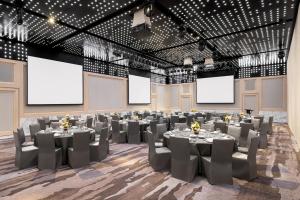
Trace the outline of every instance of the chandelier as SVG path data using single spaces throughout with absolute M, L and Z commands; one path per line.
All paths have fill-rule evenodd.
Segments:
M 28 39 L 28 26 L 24 23 L 23 23 L 20 25 L 17 24 L 14 20 L 6 18 L 4 18 L 2 22 L 0 24 L 0 37 L 6 37 L 10 39 L 16 39 L 17 41 L 26 42 Z

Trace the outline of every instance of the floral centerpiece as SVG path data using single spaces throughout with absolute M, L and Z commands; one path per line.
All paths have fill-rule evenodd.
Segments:
M 68 130 L 68 129 L 71 125 L 70 121 L 70 117 L 71 116 L 67 115 L 62 119 L 61 124 L 61 125 L 65 132 L 66 131 Z
M 240 114 L 241 119 L 242 118 L 246 115 L 242 112 Z
M 198 134 L 200 130 L 201 127 L 200 126 L 199 122 L 196 121 L 192 122 L 191 127 L 191 128 L 194 133 L 194 134 Z
M 197 112 L 197 110 L 196 109 L 192 109 L 191 112 Z
M 232 118 L 232 116 L 230 115 L 226 115 L 224 119 L 226 123 L 229 123 Z

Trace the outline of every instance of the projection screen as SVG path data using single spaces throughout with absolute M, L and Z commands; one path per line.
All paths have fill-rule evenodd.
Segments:
M 235 76 L 232 75 L 228 76 L 213 77 L 205 78 L 201 78 L 197 79 L 197 103 L 203 103 L 201 104 L 208 103 L 234 103 L 234 77 Z
M 69 105 L 83 104 L 83 70 L 81 65 L 72 64 L 63 62 L 30 56 L 28 56 L 28 104 L 31 105 Z
M 129 104 L 150 104 L 151 102 L 150 95 L 151 97 L 151 87 L 150 78 L 142 77 L 141 76 L 129 75 L 128 77 L 129 83 L 128 81 L 129 99 Z

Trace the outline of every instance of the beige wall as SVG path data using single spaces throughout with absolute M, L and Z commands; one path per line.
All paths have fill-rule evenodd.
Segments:
M 300 125 L 299 121 L 300 117 L 300 77 L 299 79 L 300 71 L 300 58 L 299 54 L 300 50 L 300 16 L 298 11 L 298 15 L 296 23 L 293 36 L 288 59 L 287 71 L 288 83 L 288 120 L 289 126 L 292 132 L 295 136 L 298 142 L 299 145 L 300 143 Z

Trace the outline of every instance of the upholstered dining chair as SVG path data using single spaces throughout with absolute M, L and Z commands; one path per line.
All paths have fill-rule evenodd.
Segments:
M 267 143 L 268 143 L 267 139 L 267 135 L 269 128 L 269 123 L 267 122 L 263 122 L 261 125 L 259 133 L 259 148 L 263 149 L 267 148 Z
M 50 127 L 54 129 L 58 129 L 60 126 L 60 122 L 51 122 Z
M 100 161 L 106 158 L 109 150 L 108 135 L 108 128 L 106 127 L 107 128 L 102 128 L 100 133 L 100 137 L 99 141 L 94 142 L 89 144 L 90 152 L 90 161 Z
M 131 144 L 140 144 L 141 140 L 140 128 L 139 123 L 138 121 L 128 121 L 128 143 Z
M 30 146 L 34 145 L 34 141 L 33 143 L 32 141 L 26 142 L 25 132 L 24 134 L 24 129 L 22 128 L 18 128 L 17 130 L 20 140 L 22 146 Z
M 179 119 L 178 123 L 187 123 L 187 117 L 179 117 Z
M 119 120 L 112 120 L 111 124 L 112 126 L 112 142 L 117 143 L 126 143 L 127 139 L 127 133 L 124 131 L 120 131 L 120 127 Z
M 231 184 L 233 183 L 232 176 L 232 155 L 234 147 L 234 140 L 226 139 L 214 139 L 213 141 L 212 148 L 212 152 L 211 157 L 201 157 L 203 173 L 207 178 L 209 183 L 214 185 L 215 184 Z
M 112 118 L 112 120 L 120 120 L 120 119 L 118 115 L 113 115 Z
M 232 164 L 233 176 L 237 178 L 249 180 L 254 180 L 257 176 L 256 157 L 257 150 L 259 142 L 259 137 L 257 136 L 253 136 L 255 137 L 251 137 L 250 142 L 248 155 L 240 152 L 235 152 L 232 156 Z
M 15 166 L 19 168 L 20 169 L 22 169 L 30 167 L 37 165 L 38 152 L 38 148 L 34 146 L 22 146 L 21 138 L 19 134 L 19 133 L 14 131 L 13 133 L 16 150 L 15 161 Z
M 198 158 L 196 155 L 192 155 L 190 154 L 191 150 L 191 147 L 188 138 L 170 137 L 170 141 L 171 159 L 171 172 L 172 176 L 178 179 L 183 180 L 188 182 L 192 182 L 198 170 Z
M 90 159 L 89 150 L 90 136 L 89 132 L 91 131 L 83 131 L 81 132 L 75 132 L 73 135 L 73 146 L 69 148 L 68 149 L 68 157 L 69 165 L 73 168 L 77 168 L 82 167 L 89 164 Z
M 188 115 L 187 118 L 187 126 L 190 127 L 191 127 L 191 123 L 194 121 L 194 115 Z
M 38 168 L 41 170 L 46 169 L 50 169 L 54 170 L 60 166 L 61 166 L 62 162 L 62 149 L 60 148 L 56 148 L 55 145 L 54 134 L 52 133 L 38 133 L 36 136 L 39 149 L 38 154 Z
M 36 135 L 41 129 L 39 124 L 37 123 L 33 123 L 35 124 L 30 124 L 29 127 L 29 129 L 32 142 L 34 140 Z
M 179 129 L 181 131 L 185 130 L 187 127 L 188 129 L 188 127 L 187 123 L 175 123 L 174 128 L 175 129 Z
M 203 129 L 210 132 L 213 131 L 214 131 L 214 124 L 212 123 L 205 123 L 207 124 L 202 124 L 201 127 L 201 129 Z
M 39 125 L 40 125 L 41 130 L 46 130 L 46 122 L 44 118 L 38 118 L 37 120 Z
M 156 148 L 155 145 L 155 139 L 153 133 L 152 133 L 149 131 L 147 131 L 148 141 L 149 148 L 148 157 L 149 163 L 152 168 L 156 171 L 157 171 L 170 168 L 171 156 L 171 152 L 168 148 L 164 147 Z
M 246 145 L 244 147 L 240 146 L 238 148 L 238 152 L 239 152 L 243 153 L 248 154 L 249 149 L 251 140 L 253 137 L 257 137 L 258 136 L 258 132 L 250 129 L 248 135 Z
M 252 122 L 254 126 L 254 130 L 259 131 L 260 129 L 260 119 L 254 118 L 255 119 L 251 119 L 251 124 Z
M 269 126 L 268 130 L 268 134 L 270 134 L 270 136 L 273 132 L 273 123 L 274 117 L 272 116 L 270 116 L 268 120 Z
M 93 122 L 93 117 L 87 117 L 86 122 L 86 124 L 88 128 L 92 128 Z
M 254 124 L 252 123 L 248 123 L 242 122 L 240 123 L 241 131 L 241 136 L 239 142 L 239 146 L 242 147 L 247 147 L 247 142 L 249 131 L 249 130 L 253 130 L 254 128 Z
M 156 136 L 157 134 L 157 126 L 155 126 L 159 123 L 158 122 L 157 120 L 153 120 L 151 121 L 150 122 L 150 129 L 152 133 Z
M 198 117 L 197 116 L 196 121 L 201 123 L 199 124 L 202 125 L 206 122 L 205 121 L 204 117 Z
M 177 115 L 172 115 L 170 119 L 170 123 L 171 129 L 174 129 L 175 123 L 178 123 L 179 121 L 179 116 Z
M 227 126 L 225 122 L 214 122 L 214 130 L 221 129 L 219 130 L 223 133 L 227 133 Z
M 262 115 L 258 115 L 260 116 L 255 116 L 254 119 L 259 119 L 260 120 L 259 123 L 259 127 L 261 127 L 261 126 L 264 121 L 264 116 Z
M 239 143 L 241 132 L 241 127 L 232 126 L 228 126 L 228 129 L 227 134 L 232 136 L 233 137 L 234 137 L 237 142 L 238 143 Z
M 78 119 L 73 118 L 75 119 L 69 119 L 69 121 L 71 125 L 72 126 L 76 126 L 76 121 L 77 123 Z

